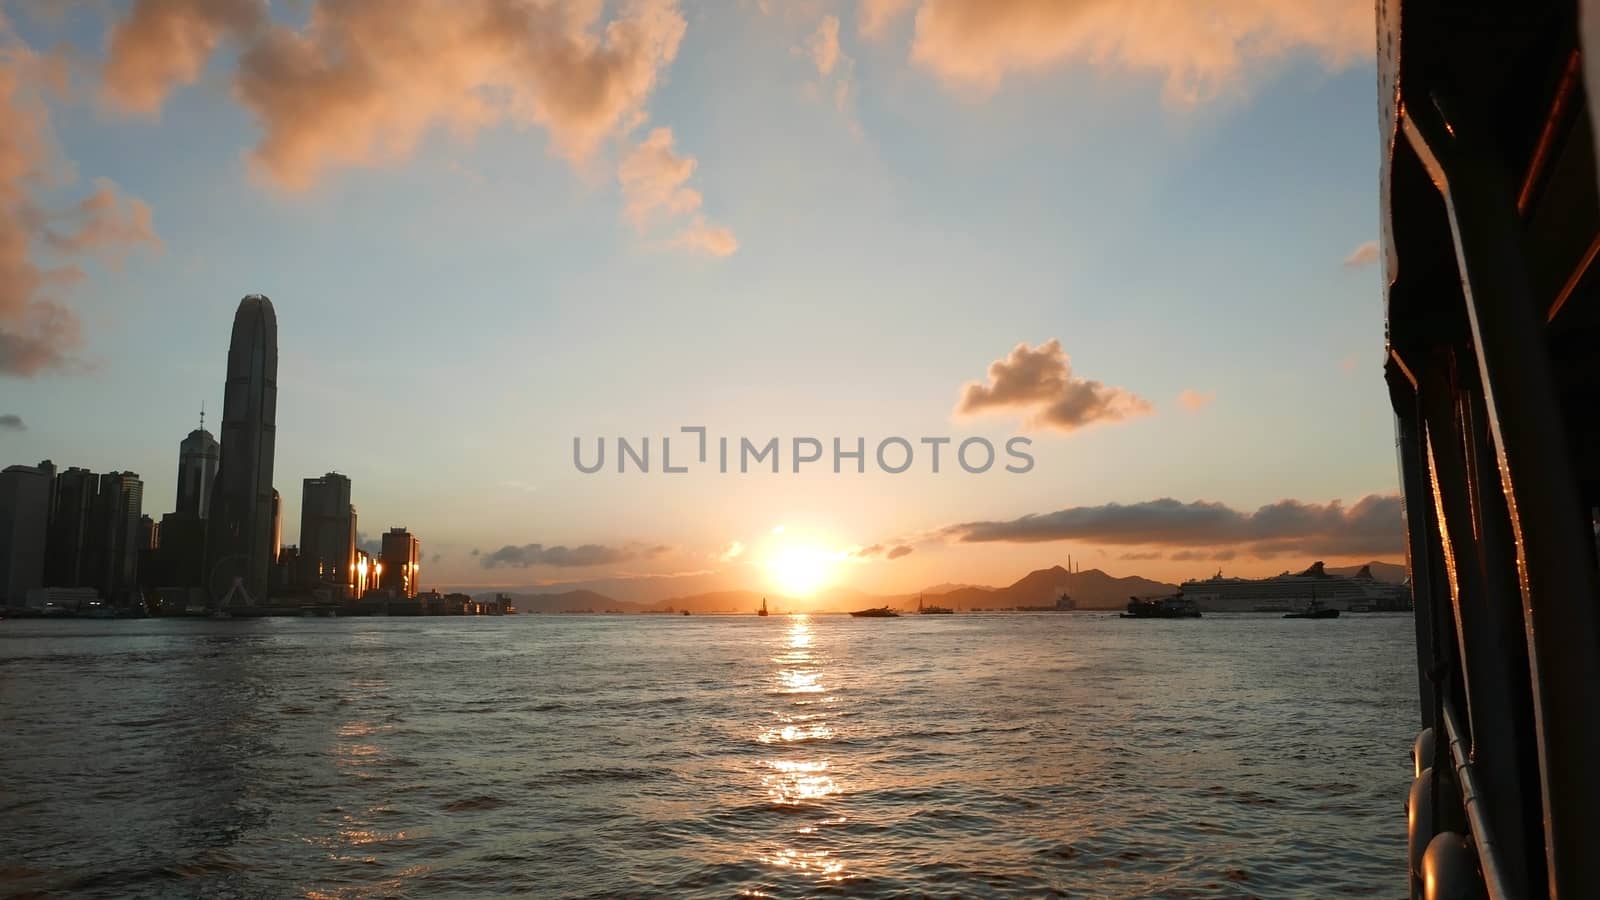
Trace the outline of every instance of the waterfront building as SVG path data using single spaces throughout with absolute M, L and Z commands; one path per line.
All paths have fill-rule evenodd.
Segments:
M 87 547 L 94 506 L 99 488 L 99 475 L 80 467 L 70 467 L 56 476 L 50 502 L 44 581 L 45 586 L 77 587 L 92 583 L 87 566 Z
M 78 584 L 54 585 L 67 587 L 90 586 L 99 590 L 102 598 L 114 604 L 123 604 L 136 589 L 141 532 L 143 483 L 137 473 L 113 471 L 100 476 L 84 548 L 86 578 Z
M 228 354 L 219 463 L 208 516 L 204 581 L 209 596 L 214 603 L 231 594 L 237 585 L 246 595 L 230 602 L 256 602 L 265 598 L 272 555 L 272 484 L 275 438 L 276 382 L 278 358 L 276 316 L 270 300 L 257 294 L 241 299 L 234 318 Z
M 345 475 L 328 473 L 321 477 L 303 479 L 299 555 L 303 586 L 309 589 L 334 587 L 337 597 L 354 597 L 357 517 L 355 508 L 351 503 L 351 482 Z
M 47 461 L 36 467 L 13 465 L 0 472 L 0 609 L 7 606 L 20 607 L 26 605 L 28 592 L 42 587 L 44 582 L 49 502 L 55 468 Z
M 156 571 L 141 575 L 141 582 L 147 586 L 193 588 L 202 587 L 206 534 L 206 520 L 196 515 L 175 512 L 163 514 L 159 527 L 160 533 L 159 546 L 154 555 Z
M 404 597 L 417 597 L 420 565 L 420 541 L 404 527 L 396 527 L 383 534 L 380 585 Z

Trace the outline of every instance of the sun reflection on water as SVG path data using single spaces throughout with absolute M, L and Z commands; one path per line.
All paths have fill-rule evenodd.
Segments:
M 767 866 L 824 881 L 844 880 L 845 863 L 828 850 L 816 848 L 822 826 L 844 822 L 832 806 L 841 796 L 841 784 L 836 780 L 830 759 L 821 750 L 838 734 L 829 721 L 830 708 L 840 700 L 823 684 L 825 655 L 816 646 L 816 629 L 809 615 L 795 614 L 771 656 L 775 686 L 771 693 L 780 705 L 772 711 L 775 721 L 758 728 L 756 740 L 765 745 L 787 745 L 789 752 L 784 758 L 763 759 L 760 781 L 767 803 L 794 810 L 814 809 L 819 817 L 798 823 L 790 833 L 776 836 L 777 846 L 759 854 L 758 859 Z M 818 753 L 799 752 L 813 745 Z

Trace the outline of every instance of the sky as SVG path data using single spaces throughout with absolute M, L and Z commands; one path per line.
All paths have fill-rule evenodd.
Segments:
M 1168 580 L 1403 557 L 1392 420 L 1382 379 L 1383 313 L 1376 255 L 1378 144 L 1371 3 L 1358 0 L 777 0 L 716 2 L 560 0 L 0 0 L 0 462 L 138 471 L 147 514 L 173 507 L 178 444 L 205 411 L 216 430 L 231 319 L 242 295 L 269 295 L 280 323 L 275 481 L 285 500 L 285 543 L 297 540 L 301 480 L 335 470 L 349 476 L 364 538 L 404 525 L 422 540 L 424 587 L 518 586 L 706 572 L 729 585 L 802 593 L 835 585 L 891 593 L 943 582 L 1007 584 L 1034 568 L 1067 563 Z M 997 464 L 979 474 L 953 464 L 955 447 L 974 437 L 996 447 Z M 617 472 L 617 438 L 651 445 L 650 471 Z M 906 472 L 884 472 L 874 451 L 897 436 L 913 451 Z M 776 438 L 780 457 L 738 472 L 738 446 Z M 823 458 L 793 471 L 796 438 L 817 438 Z M 607 466 L 589 475 L 574 464 L 575 439 L 587 466 L 603 439 Z M 867 452 L 833 472 L 832 439 Z M 716 470 L 719 437 L 735 447 L 731 472 Z M 694 459 L 698 426 L 707 429 L 708 464 Z M 1032 465 L 1005 453 L 1016 437 Z

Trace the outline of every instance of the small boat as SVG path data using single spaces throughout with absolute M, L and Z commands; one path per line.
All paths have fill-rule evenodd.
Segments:
M 1171 597 L 1150 599 L 1130 598 L 1127 610 L 1119 616 L 1126 619 L 1160 619 L 1201 618 L 1201 613 L 1195 601 L 1179 594 Z
M 763 598 L 761 607 L 756 614 L 761 617 L 765 617 L 769 616 L 769 612 L 767 606 L 766 598 Z
M 921 596 L 919 594 L 918 613 L 923 615 L 936 614 L 953 614 L 954 611 L 950 608 L 936 605 L 930 606 L 924 606 Z
M 690 611 L 686 609 L 682 611 L 681 615 L 684 616 L 688 616 L 690 615 Z
M 899 617 L 900 613 L 885 606 L 881 607 L 849 612 L 850 616 L 860 618 L 876 618 Z
M 1337 619 L 1340 615 L 1340 610 L 1326 606 L 1316 599 L 1312 599 L 1305 610 L 1284 614 L 1283 619 Z

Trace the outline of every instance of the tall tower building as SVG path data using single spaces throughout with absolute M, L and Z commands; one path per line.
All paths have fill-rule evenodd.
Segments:
M 303 481 L 299 559 L 302 569 L 302 581 L 308 589 L 331 585 L 344 587 L 343 596 L 354 596 L 352 589 L 356 579 L 356 510 L 351 504 L 351 483 L 348 477 L 335 473 L 329 473 L 319 478 L 308 478 Z
M 191 432 L 180 444 L 180 451 L 175 512 L 181 516 L 204 518 L 209 515 L 211 498 L 220 459 L 220 446 L 212 434 L 204 429 L 204 413 L 201 412 L 201 427 Z
M 413 599 L 418 593 L 420 546 L 418 539 L 403 527 L 392 528 L 383 535 L 382 544 L 380 587 L 394 591 L 401 596 Z
M 0 607 L 22 607 L 27 605 L 27 591 L 44 586 L 47 525 L 53 468 L 47 462 L 39 467 L 13 465 L 0 472 Z
M 50 520 L 46 554 L 45 587 L 74 587 L 91 586 L 96 584 L 88 558 L 93 513 L 99 490 L 99 475 L 81 467 L 70 467 L 57 475 L 49 515 Z
M 109 472 L 100 476 L 85 542 L 87 576 L 83 586 L 94 586 L 108 602 L 121 605 L 137 586 L 142 510 L 142 480 L 134 472 Z
M 254 602 L 266 598 L 272 538 L 272 484 L 275 432 L 276 380 L 278 358 L 276 317 L 270 299 L 252 294 L 241 300 L 233 322 L 227 366 L 219 465 L 211 498 L 207 529 L 205 588 L 213 602 L 223 599 L 238 584 Z

